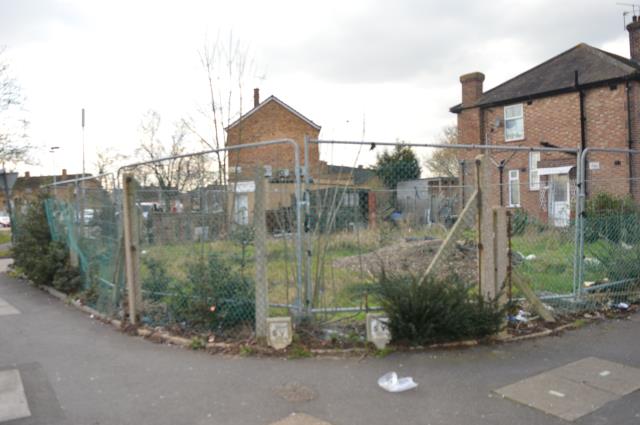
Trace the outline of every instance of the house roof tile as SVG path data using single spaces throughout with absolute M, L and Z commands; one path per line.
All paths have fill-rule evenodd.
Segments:
M 556 92 L 569 91 L 575 90 L 575 72 L 578 71 L 578 81 L 580 85 L 597 85 L 612 81 L 633 77 L 638 78 L 640 74 L 640 64 L 627 58 L 607 52 L 584 43 L 581 43 L 570 49 L 485 92 L 473 106 L 486 106 L 506 103 L 511 101 L 542 96 Z M 459 104 L 451 108 L 451 112 L 458 112 L 464 108 Z
M 227 131 L 237 125 L 251 116 L 266 105 L 271 102 L 275 102 L 282 106 L 294 115 L 308 124 L 319 131 L 322 127 L 315 123 L 275 96 L 271 95 L 266 99 L 232 123 L 226 128 Z

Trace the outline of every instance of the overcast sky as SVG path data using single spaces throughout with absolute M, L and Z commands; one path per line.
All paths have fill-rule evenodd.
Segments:
M 623 9 L 612 0 L 496 0 L 490 1 L 370 0 L 327 0 L 320 2 L 278 0 L 176 1 L 0 0 L 0 44 L 7 47 L 6 56 L 27 97 L 32 142 L 43 147 L 39 155 L 42 167 L 24 166 L 36 173 L 53 173 L 52 155 L 47 152 L 49 146 L 61 146 L 55 157 L 56 169 L 66 167 L 71 172 L 81 172 L 81 142 L 80 109 L 87 109 L 86 145 L 88 172 L 93 172 L 95 150 L 112 147 L 129 155 L 137 142 L 139 121 L 147 109 L 158 110 L 166 123 L 194 113 L 205 98 L 207 87 L 197 52 L 208 38 L 231 33 L 248 44 L 259 72 L 247 78 L 244 110 L 251 108 L 253 86 L 259 86 L 263 97 L 274 94 L 322 127 L 321 138 L 361 139 L 364 116 L 366 140 L 389 141 L 434 142 L 442 126 L 455 122 L 455 116 L 447 110 L 460 99 L 459 75 L 476 70 L 486 74 L 485 90 L 581 42 L 628 56 L 628 43 L 622 20 Z M 336 154 L 329 148 L 320 153 L 330 162 L 352 165 L 353 156 Z

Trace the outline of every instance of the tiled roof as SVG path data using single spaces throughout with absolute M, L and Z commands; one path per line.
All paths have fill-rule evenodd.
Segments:
M 267 104 L 271 102 L 275 102 L 280 105 L 315 129 L 320 130 L 322 126 L 320 126 L 309 119 L 276 97 L 272 95 L 232 123 L 225 129 L 228 130 L 234 127 L 241 122 L 245 120 L 261 109 Z
M 531 97 L 538 97 L 556 92 L 569 91 L 575 90 L 575 72 L 578 71 L 578 81 L 580 85 L 596 85 L 632 77 L 636 78 L 640 77 L 640 65 L 634 61 L 602 50 L 583 43 L 576 46 L 483 93 L 474 106 L 485 106 L 505 103 L 516 100 L 521 100 Z M 460 104 L 451 108 L 451 112 L 457 112 L 462 109 Z

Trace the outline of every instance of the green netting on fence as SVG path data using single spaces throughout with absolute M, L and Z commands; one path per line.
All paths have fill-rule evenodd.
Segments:
M 104 314 L 114 315 L 119 312 L 124 285 L 124 263 L 122 239 L 119 221 L 119 214 L 115 201 L 110 193 L 102 190 L 86 191 L 82 203 L 71 200 L 49 198 L 44 202 L 52 240 L 63 242 L 69 249 L 71 257 L 76 259 L 83 278 L 83 301 Z

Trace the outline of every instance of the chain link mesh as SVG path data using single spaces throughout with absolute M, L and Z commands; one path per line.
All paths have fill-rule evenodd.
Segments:
M 215 178 L 216 173 L 201 171 L 180 188 L 161 183 L 151 167 L 131 167 L 138 182 L 135 190 L 133 222 L 137 235 L 143 323 L 238 338 L 254 333 L 256 314 L 264 314 L 264 304 L 269 316 L 306 312 L 338 320 L 348 317 L 361 320 L 360 312 L 377 309 L 373 286 L 381 273 L 405 273 L 420 277 L 427 273 L 442 277 L 456 274 L 469 284 L 478 284 L 478 214 L 491 214 L 496 205 L 510 208 L 509 282 L 513 277 L 525 282 L 548 305 L 561 312 L 581 311 L 638 299 L 640 292 L 640 210 L 627 194 L 633 181 L 590 175 L 583 216 L 575 215 L 579 192 L 573 157 L 535 152 L 536 167 L 532 168 L 530 152 L 490 153 L 490 177 L 481 189 L 488 197 L 479 203 L 476 195 L 474 151 L 457 156 L 458 176 L 425 177 L 413 161 L 391 167 L 326 166 L 311 170 L 305 178 L 303 221 L 297 222 L 296 187 L 292 169 L 274 170 L 256 162 L 242 168 L 230 164 L 226 182 Z M 63 241 L 77 258 L 88 303 L 108 315 L 123 310 L 124 260 L 122 193 L 111 184 L 97 179 L 52 187 L 45 207 L 53 240 Z M 412 147 L 416 159 L 428 158 L 430 150 Z M 13 216 L 14 233 L 20 235 L 20 211 Z M 518 288 L 509 286 L 509 296 L 516 299 L 523 296 Z M 256 214 L 264 214 L 265 227 L 256 228 Z M 264 196 L 257 196 L 255 184 L 264 181 Z M 266 283 L 256 282 L 266 274 Z M 262 252 L 267 260 L 263 271 Z
M 82 276 L 83 302 L 103 313 L 113 315 L 118 313 L 124 288 L 124 263 L 118 192 L 114 190 L 110 177 L 91 179 L 55 185 L 49 188 L 50 197 L 45 201 L 45 208 L 51 234 L 52 240 L 62 242 L 69 250 L 73 263 L 79 267 Z

